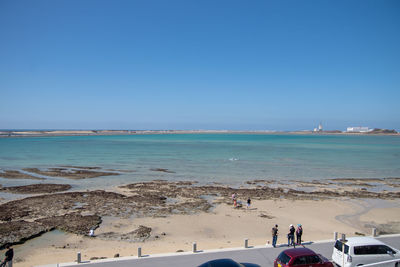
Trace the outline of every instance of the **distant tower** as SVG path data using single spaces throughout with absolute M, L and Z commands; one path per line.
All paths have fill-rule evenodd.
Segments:
M 323 131 L 322 123 L 320 122 L 318 126 L 318 131 Z

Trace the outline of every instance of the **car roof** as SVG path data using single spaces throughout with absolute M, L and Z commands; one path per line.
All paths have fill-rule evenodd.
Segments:
M 219 259 L 211 260 L 200 265 L 199 267 L 208 266 L 241 266 L 238 263 L 231 259 L 227 258 L 221 258 L 223 259 Z
M 344 244 L 351 246 L 369 245 L 380 245 L 384 244 L 384 243 L 374 238 L 370 237 L 349 237 L 348 239 L 347 237 L 347 242 Z
M 306 248 L 291 248 L 293 249 L 288 249 L 284 251 L 285 253 L 286 254 L 291 257 L 303 256 L 316 255 L 316 253 L 310 249 Z

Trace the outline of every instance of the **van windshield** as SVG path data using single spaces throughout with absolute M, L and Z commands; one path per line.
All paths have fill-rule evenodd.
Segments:
M 335 248 L 341 252 L 342 252 L 343 243 L 341 241 L 337 240 L 335 244 Z M 349 246 L 345 245 L 345 254 L 348 254 Z

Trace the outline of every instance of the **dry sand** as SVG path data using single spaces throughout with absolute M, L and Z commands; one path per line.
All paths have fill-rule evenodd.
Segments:
M 231 206 L 224 204 L 219 205 L 209 213 L 200 213 L 192 215 L 173 215 L 162 218 L 149 218 L 127 219 L 103 218 L 103 222 L 94 234 L 99 235 L 107 232 L 126 233 L 132 231 L 140 225 L 152 227 L 152 237 L 144 242 L 133 243 L 125 241 L 102 240 L 99 236 L 92 238 L 58 232 L 47 233 L 40 237 L 29 241 L 22 245 L 15 246 L 15 266 L 29 266 L 63 262 L 72 262 L 76 257 L 77 251 L 81 252 L 84 260 L 88 260 L 92 257 L 113 257 L 118 253 L 122 256 L 136 255 L 137 247 L 141 246 L 144 254 L 165 253 L 175 252 L 179 250 L 190 251 L 192 242 L 196 241 L 199 250 L 222 248 L 239 247 L 243 245 L 244 238 L 249 238 L 250 245 L 265 245 L 267 241 L 271 241 L 271 229 L 276 222 L 279 226 L 279 234 L 278 243 L 287 243 L 286 235 L 289 225 L 301 223 L 304 229 L 303 241 L 311 241 L 332 239 L 334 231 L 345 233 L 350 236 L 358 232 L 369 234 L 370 229 L 362 227 L 363 222 L 374 222 L 382 224 L 395 221 L 400 222 L 400 208 L 399 201 L 393 201 L 391 207 L 373 208 L 363 201 L 359 200 L 346 201 L 342 200 L 300 200 L 296 201 L 286 200 L 256 200 L 250 209 L 235 209 Z

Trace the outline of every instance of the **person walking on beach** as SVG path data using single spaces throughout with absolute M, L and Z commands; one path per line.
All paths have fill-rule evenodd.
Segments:
M 288 246 L 293 245 L 294 245 L 294 239 L 295 229 L 292 223 L 291 225 L 290 223 L 289 232 L 287 236 L 288 238 Z
M 250 196 L 247 200 L 247 209 L 249 209 L 251 204 L 251 201 Z
M 301 244 L 301 239 L 303 231 L 301 223 L 300 225 L 299 223 L 296 231 L 296 242 L 297 244 Z
M 275 227 L 272 228 L 272 244 L 275 249 L 277 241 L 278 235 L 278 226 L 276 223 Z
M 7 252 L 6 250 L 5 255 L 5 257 L 3 261 L 0 265 L 0 267 L 6 267 L 6 263 L 8 266 L 8 267 L 12 267 L 12 260 L 14 255 L 13 248 L 10 247 L 10 245 L 6 245 Z

